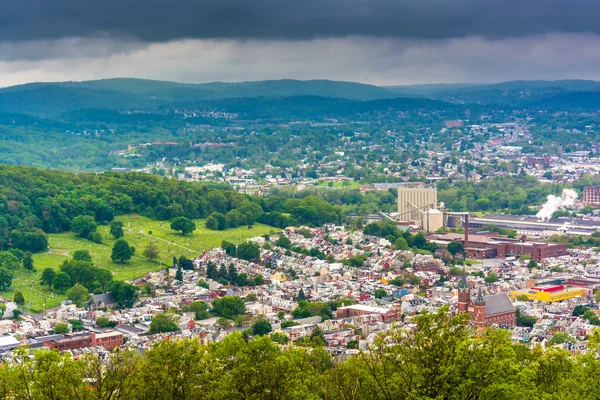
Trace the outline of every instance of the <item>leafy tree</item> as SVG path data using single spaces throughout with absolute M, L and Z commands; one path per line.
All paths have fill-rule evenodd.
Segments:
M 113 281 L 110 287 L 110 291 L 114 296 L 119 307 L 122 308 L 130 308 L 134 305 L 138 298 L 138 287 L 123 281 Z
M 292 320 L 286 320 L 281 323 L 281 329 L 293 326 L 297 326 L 301 325 L 297 322 Z
M 92 261 L 92 257 L 88 250 L 82 249 L 77 249 L 73 254 L 73 259 L 79 261 L 89 262 L 91 263 Z
M 236 248 L 235 244 L 225 240 L 223 240 L 221 246 L 225 251 L 227 255 L 234 256 L 236 255 Z
M 6 311 L 7 307 L 5 303 L 0 303 L 0 317 L 1 319 L 4 315 Z
M 182 282 L 183 280 L 183 275 L 182 271 L 181 266 L 178 266 L 176 272 L 175 276 L 175 280 Z
M 282 234 L 279 237 L 275 243 L 275 245 L 286 249 L 289 249 L 291 245 L 291 240 L 286 236 Z
M 178 266 L 179 266 L 184 270 L 193 270 L 194 268 L 194 262 L 183 255 L 179 257 L 178 262 Z
M 91 241 L 98 244 L 102 244 L 103 242 L 103 238 L 100 232 L 94 232 L 90 234 L 89 239 Z
M 455 241 L 453 241 L 448 244 L 447 248 L 448 252 L 449 252 L 454 256 L 457 254 L 464 254 L 464 247 L 463 243 Z
M 246 242 L 237 246 L 237 257 L 241 259 L 247 260 L 249 261 L 257 259 L 260 257 L 260 249 L 259 245 L 253 242 Z
M 252 327 L 252 332 L 254 335 L 261 336 L 265 335 L 271 332 L 272 328 L 270 322 L 266 320 L 262 319 L 253 324 Z
M 90 216 L 86 215 L 81 215 L 73 218 L 70 227 L 72 232 L 79 236 L 83 238 L 89 238 L 91 234 L 97 230 L 97 224 L 94 218 Z
M 233 325 L 231 320 L 221 317 L 223 318 L 220 318 L 216 321 L 215 326 L 221 329 L 228 329 L 232 327 Z
M 158 247 L 154 244 L 150 242 L 145 248 L 143 252 L 144 257 L 150 262 L 155 262 L 159 257 L 159 251 Z
M 234 264 L 232 263 L 228 266 L 226 278 L 229 282 L 236 282 L 238 275 L 237 269 L 236 269 Z
M 91 296 L 87 288 L 79 284 L 76 284 L 68 290 L 66 294 L 67 298 L 79 307 L 83 307 L 91 298 Z
M 403 237 L 399 237 L 395 242 L 395 248 L 398 250 L 408 250 L 409 248 L 408 244 L 405 238 Z
M 421 249 L 425 248 L 427 245 L 427 241 L 423 232 L 419 232 L 414 236 L 413 241 L 413 246 L 414 246 Z
M 346 348 L 351 349 L 358 349 L 359 347 L 359 343 L 358 341 L 353 339 L 354 340 L 350 340 L 346 345 Z
M 4 291 L 8 289 L 12 284 L 12 282 L 13 276 L 11 271 L 3 267 L 0 267 L 0 290 Z
M 572 314 L 574 316 L 581 316 L 589 309 L 582 305 L 578 305 L 574 307 Z
M 123 264 L 127 263 L 132 257 L 134 252 L 133 247 L 129 246 L 128 242 L 124 239 L 119 239 L 115 241 L 112 250 L 111 257 L 112 261 L 116 263 Z
M 56 278 L 56 271 L 52 268 L 49 267 L 44 269 L 41 276 L 40 285 L 48 285 L 48 289 L 50 290 Z
M 34 268 L 34 261 L 31 253 L 30 252 L 26 252 L 23 258 L 22 262 L 25 269 L 31 272 Z
M 486 283 L 492 283 L 497 281 L 498 280 L 498 276 L 497 275 L 494 271 L 490 271 L 484 279 Z
M 176 231 L 180 231 L 182 235 L 185 235 L 192 232 L 196 230 L 196 226 L 193 221 L 185 217 L 178 217 L 172 220 L 170 225 L 171 229 Z
M 517 297 L 516 295 L 516 300 L 521 301 L 529 301 L 529 297 L 526 295 L 518 295 Z
M 18 261 L 21 262 L 25 254 L 25 252 L 17 248 L 12 248 L 7 251 L 12 254 L 16 257 L 17 257 Z
M 284 345 L 288 344 L 290 340 L 289 336 L 282 332 L 275 332 L 270 334 L 270 339 L 274 342 L 279 344 Z
M 521 262 L 528 261 L 526 260 L 531 260 L 531 255 L 529 254 L 524 254 L 522 255 L 517 259 Z
M 209 284 L 203 279 L 199 279 L 197 283 L 198 286 L 203 288 L 208 289 L 210 288 Z
M 123 223 L 120 221 L 112 221 L 110 224 L 110 233 L 113 237 L 115 239 L 119 239 L 123 237 L 124 235 Z
M 68 321 L 71 326 L 73 331 L 81 331 L 84 329 L 82 321 L 78 319 L 72 319 Z
M 533 327 L 533 326 L 537 320 L 535 317 L 524 315 L 521 312 L 519 307 L 516 307 L 516 318 L 517 326 L 529 327 Z
M 596 302 L 600 302 L 600 291 L 597 291 L 594 295 L 594 297 Z
M 0 268 L 5 268 L 9 270 L 13 270 L 17 269 L 20 265 L 20 263 L 19 258 L 9 251 L 2 251 L 4 252 L 0 252 Z
M 12 313 L 13 315 L 13 319 L 18 320 L 23 313 L 22 310 L 18 309 L 13 309 Z
M 549 342 L 550 345 L 554 345 L 566 343 L 574 343 L 575 341 L 573 337 L 567 333 L 565 332 L 558 332 L 554 334 Z
M 534 260 L 532 259 L 528 262 L 527 267 L 529 269 L 534 269 L 538 268 L 538 263 Z
M 583 319 L 587 320 L 590 324 L 595 325 L 600 325 L 600 318 L 594 311 L 590 310 L 586 310 L 582 316 Z
M 207 219 L 205 223 L 206 228 L 213 230 L 225 230 L 228 226 L 227 221 L 227 217 L 221 213 L 217 212 L 213 212 Z M 232 227 L 235 227 L 239 224 L 236 222 L 232 224 Z
M 95 322 L 98 327 L 101 328 L 112 328 L 116 326 L 116 324 L 115 322 L 108 319 L 107 317 L 102 316 L 97 318 L 96 318 Z
M 400 287 L 404 285 L 404 281 L 398 276 L 399 277 L 395 277 L 392 281 L 391 279 L 390 284 L 396 286 Z
M 69 328 L 68 324 L 59 322 L 57 323 L 56 323 L 53 329 L 55 333 L 56 334 L 62 334 L 69 333 Z
M 264 278 L 262 274 L 257 274 L 253 277 L 251 285 L 256 286 L 257 286 L 265 284 L 264 283 Z
M 235 284 L 240 287 L 247 286 L 249 285 L 249 281 L 248 277 L 246 273 L 241 273 L 236 277 Z
M 67 273 L 71 278 L 71 284 L 79 283 L 88 289 L 91 293 L 97 289 L 106 290 L 112 281 L 112 273 L 107 269 L 97 267 L 88 262 L 72 260 L 65 260 L 60 267 L 60 271 Z
M 24 304 L 25 302 L 24 296 L 23 295 L 21 291 L 16 291 L 13 298 L 13 301 L 18 304 Z
M 380 298 L 378 299 L 384 298 L 387 294 L 387 292 L 383 289 L 376 289 L 375 292 L 375 298 Z
M 210 318 L 210 315 L 208 311 L 208 306 L 206 302 L 202 301 L 197 301 L 190 303 L 185 310 L 185 311 L 194 312 L 195 314 L 195 319 L 198 320 L 202 320 Z
M 232 319 L 245 312 L 245 306 L 244 302 L 240 297 L 236 296 L 224 296 L 224 297 L 215 299 L 213 303 L 213 311 L 218 315 L 222 317 Z
M 71 277 L 65 272 L 59 272 L 56 276 L 54 280 L 53 286 L 56 291 L 60 293 L 63 293 L 67 291 L 72 285 Z
M 178 322 L 179 318 L 177 314 L 171 313 L 159 313 L 154 316 L 151 321 L 150 326 L 149 333 L 152 334 L 174 332 L 179 330 Z

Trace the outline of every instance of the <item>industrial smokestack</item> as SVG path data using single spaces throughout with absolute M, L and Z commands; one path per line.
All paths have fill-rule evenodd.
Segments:
M 469 245 L 469 214 L 465 214 L 464 219 L 464 232 L 465 230 L 464 239 L 464 248 L 466 249 Z

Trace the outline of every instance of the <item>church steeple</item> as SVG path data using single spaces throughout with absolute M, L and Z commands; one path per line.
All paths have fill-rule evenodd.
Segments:
M 474 304 L 477 305 L 485 305 L 485 300 L 482 294 L 481 286 L 480 285 L 476 299 L 474 300 Z
M 473 303 L 473 321 L 476 326 L 480 328 L 484 328 L 487 326 L 486 315 L 486 304 L 485 299 L 483 296 L 481 286 L 479 286 L 478 293 Z
M 458 285 L 458 313 L 464 313 L 468 312 L 468 308 L 470 300 L 470 292 L 467 281 L 466 272 L 463 265 L 463 269 L 461 279 Z
M 468 289 L 468 285 L 467 280 L 465 267 L 463 265 L 463 268 L 460 282 L 458 286 L 458 289 L 464 289 L 462 290 Z

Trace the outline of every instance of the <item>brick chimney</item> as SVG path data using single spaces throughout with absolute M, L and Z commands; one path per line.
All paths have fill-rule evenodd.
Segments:
M 465 230 L 464 239 L 464 247 L 465 249 L 468 248 L 469 244 L 469 214 L 465 214 L 464 217 L 464 232 Z

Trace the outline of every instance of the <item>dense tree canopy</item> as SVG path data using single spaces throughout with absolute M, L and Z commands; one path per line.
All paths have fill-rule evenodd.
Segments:
M 376 341 L 371 348 L 347 359 L 334 362 L 322 345 L 322 333 L 316 331 L 290 348 L 281 348 L 277 343 L 287 343 L 289 338 L 280 332 L 246 341 L 241 333 L 230 334 L 221 342 L 203 346 L 193 339 L 165 341 L 147 350 L 143 356 L 133 349 L 112 353 L 103 362 L 96 354 L 84 355 L 78 358 L 48 350 L 36 351 L 33 358 L 25 357 L 17 363 L 3 363 L 0 367 L 0 389 L 6 398 L 25 398 L 28 392 L 31 398 L 45 398 L 178 399 L 318 399 L 501 399 L 594 399 L 600 396 L 596 374 L 600 366 L 600 333 L 590 335 L 588 354 L 573 357 L 567 351 L 554 349 L 532 349 L 511 341 L 510 333 L 500 330 L 487 330 L 476 335 L 467 323 L 468 315 L 449 317 L 445 308 L 438 313 L 421 315 L 415 318 L 416 328 L 409 333 L 401 330 L 393 331 L 383 340 Z M 160 330 L 176 329 L 176 325 L 167 314 L 157 314 L 152 322 L 164 320 Z M 569 337 L 557 337 L 556 342 L 569 342 Z

